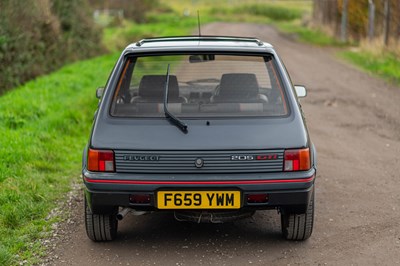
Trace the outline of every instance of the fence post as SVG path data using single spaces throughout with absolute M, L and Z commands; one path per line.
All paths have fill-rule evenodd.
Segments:
M 396 42 L 397 44 L 400 40 L 400 17 L 399 19 L 400 13 L 400 0 L 398 0 L 397 3 L 397 16 L 396 14 L 397 18 L 397 31 Z
M 384 7 L 384 45 L 387 46 L 389 42 L 389 38 L 390 24 L 390 5 L 389 0 L 385 0 Z
M 314 0 L 313 3 L 313 18 L 314 22 L 316 22 L 321 23 L 319 14 L 320 12 L 319 4 L 318 0 Z
M 350 0 L 343 0 L 342 12 L 341 23 L 341 40 L 342 42 L 346 42 L 347 40 L 347 25 L 348 7 L 348 1 Z
M 369 10 L 368 17 L 368 35 L 369 41 L 372 41 L 374 37 L 375 18 L 375 5 L 373 1 L 374 0 L 370 0 L 368 1 L 369 5 L 368 12 Z

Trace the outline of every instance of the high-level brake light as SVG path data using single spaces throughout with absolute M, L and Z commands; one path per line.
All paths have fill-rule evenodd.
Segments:
M 310 169 L 311 167 L 310 156 L 310 152 L 309 148 L 305 148 L 307 149 L 301 149 L 285 150 L 284 157 L 284 171 L 305 171 Z
M 115 171 L 114 166 L 114 152 L 111 150 L 97 150 L 89 149 L 88 156 L 88 170 L 90 171 L 103 172 L 113 172 Z

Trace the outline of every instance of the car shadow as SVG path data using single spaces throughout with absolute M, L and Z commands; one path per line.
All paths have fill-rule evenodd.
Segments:
M 226 248 L 239 247 L 244 244 L 249 245 L 255 245 L 260 244 L 264 247 L 269 244 L 274 245 L 281 241 L 286 242 L 281 236 L 280 221 L 280 216 L 274 211 L 260 211 L 255 213 L 252 217 L 243 219 L 233 222 L 217 224 L 207 223 L 202 223 L 182 222 L 175 220 L 172 212 L 159 212 L 140 216 L 128 215 L 124 220 L 119 222 L 118 237 L 112 243 L 113 246 L 126 245 L 138 248 L 141 247 L 146 248 L 171 249 L 171 247 L 188 249 L 192 247 L 206 247 L 210 245 L 217 245 L 221 248 Z

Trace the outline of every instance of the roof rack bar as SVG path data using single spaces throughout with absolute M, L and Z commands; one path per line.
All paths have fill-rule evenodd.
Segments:
M 191 36 L 180 36 L 162 37 L 146 38 L 136 42 L 136 46 L 141 46 L 145 43 L 157 42 L 168 41 L 192 40 L 197 41 L 195 40 L 202 41 L 211 41 L 215 40 L 222 41 L 237 41 L 252 42 L 256 43 L 260 46 L 262 46 L 263 42 L 256 38 L 252 37 L 247 37 L 225 36 L 214 36 L 210 35 L 206 36 L 205 35 L 201 36 L 195 36 L 189 35 Z

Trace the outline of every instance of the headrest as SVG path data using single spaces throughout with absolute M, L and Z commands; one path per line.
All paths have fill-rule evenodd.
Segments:
M 139 90 L 138 92 L 139 96 L 146 98 L 163 98 L 165 89 L 166 75 L 144 75 L 141 80 L 139 86 Z M 169 98 L 179 98 L 179 90 L 177 78 L 175 75 L 170 75 L 169 78 L 169 89 L 168 87 L 169 92 L 168 94 Z
M 259 87 L 257 79 L 255 74 L 249 73 L 228 73 L 222 75 L 220 83 L 220 87 L 218 96 L 225 98 L 244 98 L 257 97 L 259 91 Z

